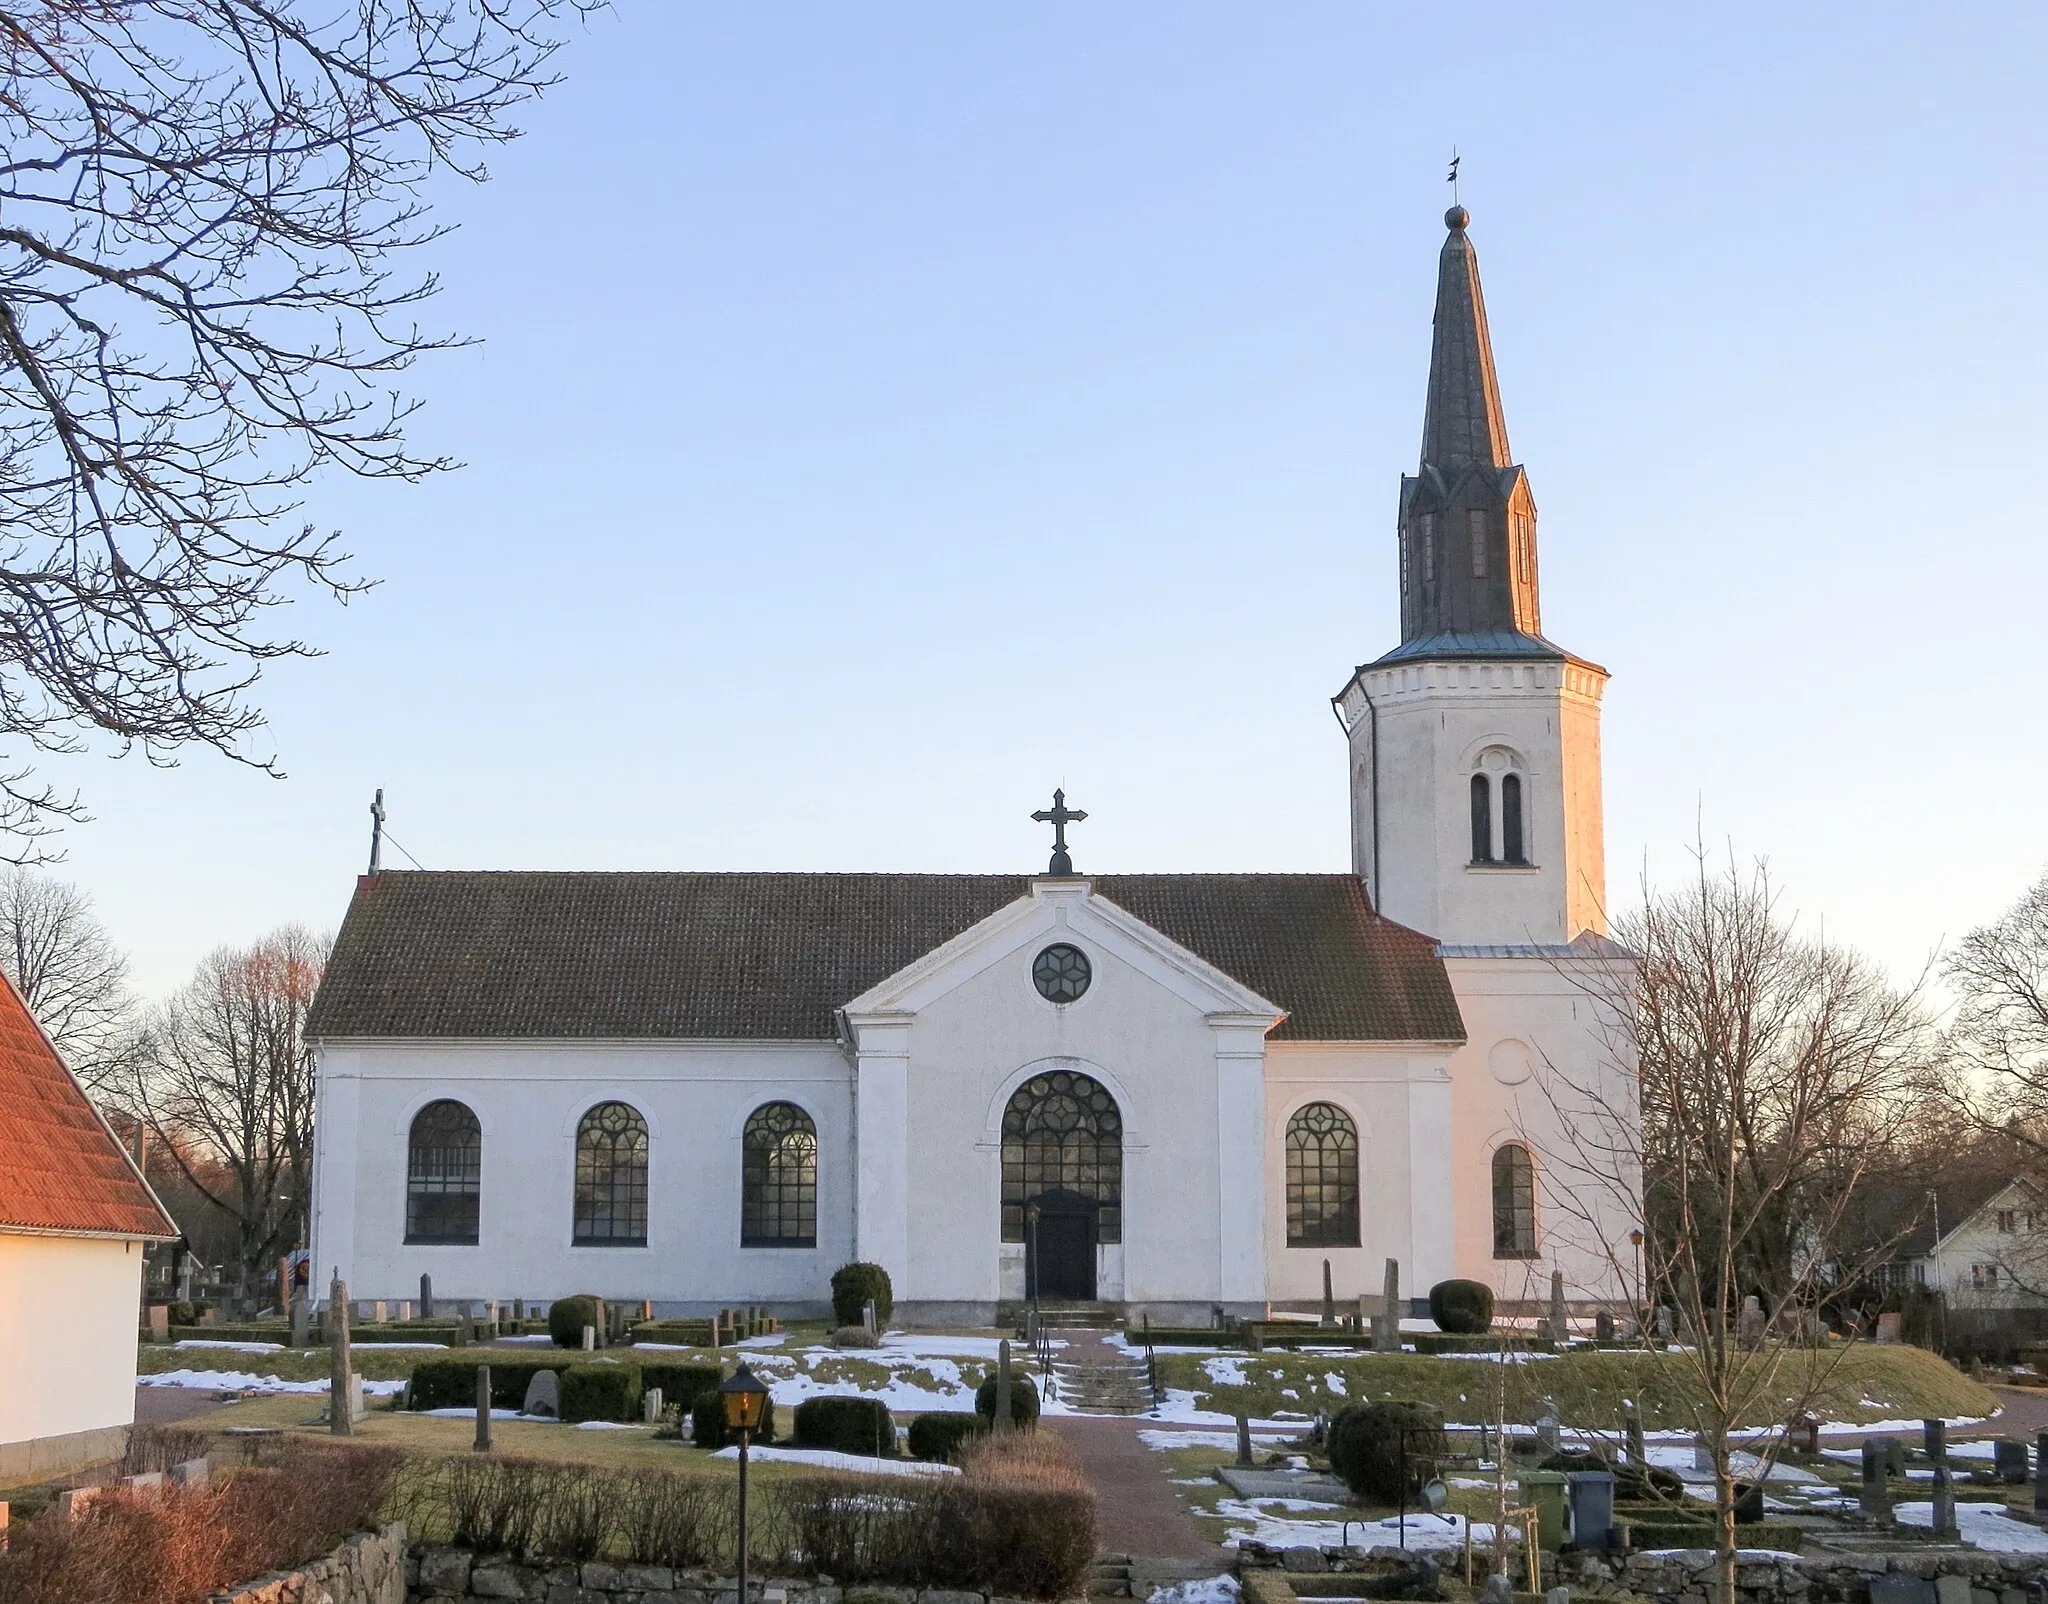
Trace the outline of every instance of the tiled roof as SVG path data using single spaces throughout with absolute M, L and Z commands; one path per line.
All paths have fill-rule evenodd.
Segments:
M 81 1232 L 167 1239 L 179 1234 L 10 985 L 0 978 L 0 1229 Z
M 1030 890 L 1026 876 L 772 873 L 387 872 L 360 880 L 307 1022 L 308 1038 L 657 1039 L 832 1040 L 836 1009 Z M 1091 876 L 1097 892 L 1289 1012 L 1277 1039 L 1462 1041 L 1464 1031 L 1447 975 L 1428 938 L 1377 917 L 1355 876 L 1186 874 Z

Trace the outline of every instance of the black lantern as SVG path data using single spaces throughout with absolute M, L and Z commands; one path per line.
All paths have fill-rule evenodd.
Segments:
M 770 1395 L 768 1387 L 742 1362 L 731 1377 L 719 1387 L 724 1426 L 729 1430 L 750 1436 L 761 1429 Z

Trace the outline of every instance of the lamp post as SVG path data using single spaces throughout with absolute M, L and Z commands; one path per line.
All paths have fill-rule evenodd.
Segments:
M 739 1435 L 739 1472 L 737 1586 L 738 1604 L 747 1604 L 749 1546 L 748 1519 L 748 1450 L 751 1436 L 764 1422 L 770 1390 L 759 1380 L 745 1363 L 741 1362 L 732 1376 L 722 1383 L 719 1389 L 724 1427 Z
M 1025 1215 L 1027 1242 L 1027 1265 L 1029 1284 L 1028 1290 L 1032 1312 L 1032 1330 L 1035 1338 L 1040 1326 L 1039 1284 L 1041 1277 L 1038 1242 L 1040 1207 L 1037 1202 L 1026 1204 Z

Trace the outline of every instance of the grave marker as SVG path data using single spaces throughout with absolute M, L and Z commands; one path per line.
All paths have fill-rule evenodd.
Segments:
M 1241 1411 L 1236 1414 L 1237 1444 L 1237 1453 L 1236 1464 L 1238 1468 L 1252 1468 L 1254 1464 L 1251 1434 L 1248 1415 Z
M 419 1302 L 422 1319 L 431 1320 L 434 1314 L 431 1274 L 423 1273 L 420 1278 Z
M 210 1471 L 210 1461 L 203 1456 L 178 1463 L 170 1467 L 169 1478 L 171 1484 L 185 1486 L 198 1486 L 208 1484 Z
M 1889 1458 L 1887 1440 L 1882 1438 L 1865 1438 L 1862 1452 L 1862 1474 L 1859 1495 L 1859 1506 L 1863 1514 L 1880 1521 L 1888 1521 L 1890 1514 L 1889 1491 L 1886 1478 Z
M 1643 1428 L 1639 1417 L 1633 1413 L 1625 1416 L 1624 1427 L 1626 1450 L 1629 1463 L 1639 1467 L 1647 1463 Z
M 1959 1537 L 1952 1472 L 1944 1457 L 1935 1464 L 1931 1516 L 1932 1529 L 1937 1538 L 1955 1539 Z
M 581 1346 L 583 1352 L 594 1352 L 596 1347 L 596 1327 L 587 1324 L 582 1327 L 581 1334 Z
M 1946 1423 L 1944 1419 L 1923 1419 L 1923 1451 L 1928 1458 L 1938 1464 L 1946 1461 Z
M 1380 1352 L 1399 1352 L 1401 1347 L 1399 1292 L 1399 1267 L 1397 1259 L 1389 1258 L 1385 1262 L 1385 1274 L 1382 1307 L 1374 1322 L 1374 1349 Z
M 331 1435 L 346 1436 L 353 1435 L 352 1376 L 347 1286 L 336 1273 L 331 1283 L 329 1312 L 331 1361 L 328 1415 Z
M 558 1373 L 549 1369 L 538 1369 L 531 1378 L 522 1405 L 523 1414 L 559 1419 L 560 1411 Z
M 167 1305 L 153 1304 L 148 1307 L 147 1316 L 148 1326 L 152 1339 L 160 1342 L 169 1340 L 169 1310 Z
M 642 1399 L 643 1422 L 649 1424 L 659 1424 L 663 1418 L 664 1404 L 663 1390 L 658 1387 L 645 1389 Z
M 1901 1340 L 1901 1316 L 1898 1311 L 1879 1313 L 1877 1323 L 1875 1340 L 1880 1344 L 1897 1345 Z
M 1994 1439 L 1994 1472 L 2001 1482 L 2010 1485 L 2021 1485 L 2027 1481 L 2029 1468 L 2027 1450 L 2023 1443 L 2007 1438 Z
M 1561 1271 L 1553 1270 L 1550 1280 L 1549 1334 L 1554 1343 L 1561 1345 L 1567 1341 L 1569 1334 L 1567 1322 L 1563 1275 Z
M 491 1371 L 488 1365 L 478 1366 L 476 1378 L 475 1433 L 473 1452 L 489 1452 L 492 1447 L 492 1414 Z
M 291 1311 L 290 1346 L 295 1349 L 307 1347 L 310 1339 L 310 1294 L 299 1294 L 292 1300 Z
M 1323 1301 L 1320 1322 L 1324 1327 L 1335 1327 L 1337 1323 L 1336 1309 L 1333 1292 L 1331 1262 L 1325 1257 L 1322 1262 Z

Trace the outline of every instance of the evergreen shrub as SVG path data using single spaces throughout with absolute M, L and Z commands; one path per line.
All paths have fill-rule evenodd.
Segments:
M 626 1422 L 638 1418 L 642 1384 L 640 1372 L 633 1366 L 613 1363 L 592 1363 L 571 1366 L 561 1374 L 559 1385 L 561 1419 L 565 1422 L 597 1421 Z
M 1338 1413 L 1330 1425 L 1326 1449 L 1332 1468 L 1358 1498 L 1387 1505 L 1402 1498 L 1403 1433 L 1405 1428 L 1406 1496 L 1411 1502 L 1427 1482 L 1436 1476 L 1438 1464 L 1448 1451 L 1441 1409 L 1426 1403 L 1390 1400 L 1349 1406 Z
M 716 1390 L 724 1377 L 720 1367 L 710 1363 L 647 1363 L 640 1364 L 642 1391 L 659 1388 L 662 1393 L 664 1407 L 676 1407 L 689 1415 L 701 1393 Z
M 952 1462 L 965 1442 L 989 1429 L 990 1419 L 974 1412 L 932 1412 L 917 1416 L 908 1428 L 907 1445 L 911 1455 L 920 1460 L 942 1463 Z
M 1034 1425 L 1040 1414 L 1039 1394 L 1032 1378 L 1013 1370 L 1011 1378 L 1011 1419 L 1020 1426 Z M 991 1372 L 982 1382 L 975 1393 L 975 1408 L 977 1415 L 994 1422 L 998 1384 L 996 1376 Z
M 521 1409 L 534 1373 L 549 1368 L 564 1377 L 572 1367 L 560 1358 L 490 1349 L 488 1357 L 434 1357 L 423 1360 L 412 1370 L 409 1406 L 416 1411 L 443 1408 L 473 1407 L 476 1400 L 476 1371 L 487 1363 L 491 1371 L 491 1396 L 493 1408 Z
M 1494 1296 L 1491 1288 L 1475 1280 L 1450 1279 L 1436 1283 L 1430 1290 L 1428 1302 L 1431 1318 L 1443 1333 L 1463 1335 L 1483 1335 L 1490 1331 L 1494 1310 Z
M 549 1334 L 556 1347 L 581 1349 L 583 1327 L 593 1327 L 602 1338 L 604 1327 L 604 1308 L 602 1299 L 592 1294 L 579 1294 L 553 1301 L 549 1308 L 548 1325 Z
M 830 1450 L 851 1454 L 894 1458 L 896 1454 L 896 1431 L 887 1406 L 879 1400 L 856 1396 L 827 1395 L 807 1399 L 794 1410 L 791 1439 L 800 1447 Z
M 880 1265 L 852 1261 L 834 1272 L 831 1279 L 831 1292 L 835 1319 L 840 1326 L 862 1325 L 864 1307 L 870 1300 L 874 1303 L 878 1329 L 886 1329 L 893 1312 L 892 1285 L 887 1271 Z

